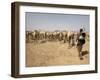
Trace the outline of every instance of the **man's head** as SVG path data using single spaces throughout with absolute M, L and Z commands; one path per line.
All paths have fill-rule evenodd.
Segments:
M 83 32 L 83 29 L 80 29 L 80 32 Z

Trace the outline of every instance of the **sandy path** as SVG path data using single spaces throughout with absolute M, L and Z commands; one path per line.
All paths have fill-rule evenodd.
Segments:
M 68 46 L 68 44 L 67 43 L 57 42 L 47 42 L 45 43 L 36 44 L 32 43 L 27 43 L 26 46 L 26 65 L 27 67 L 40 66 L 49 66 L 64 65 L 70 65 L 75 64 L 73 65 L 84 64 L 88 64 L 89 62 L 89 53 L 86 53 L 86 51 L 89 51 L 89 42 L 88 42 L 85 44 L 83 49 L 84 53 L 83 58 L 85 59 L 81 60 L 79 59 L 77 50 L 76 46 L 73 47 L 69 49 Z

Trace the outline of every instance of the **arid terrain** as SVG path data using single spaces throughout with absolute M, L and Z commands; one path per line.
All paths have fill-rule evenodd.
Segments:
M 83 60 L 80 60 L 79 56 L 78 58 L 78 54 L 77 47 L 75 46 L 69 48 L 68 45 L 68 43 L 63 43 L 62 41 L 58 42 L 60 41 L 49 41 L 41 43 L 36 42 L 36 43 L 34 42 L 26 43 L 26 67 L 32 67 L 47 66 L 51 66 L 66 65 L 76 65 L 85 64 L 89 64 L 89 41 L 85 41 L 87 42 L 84 44 L 82 52 L 84 53 L 82 53 L 83 55 Z

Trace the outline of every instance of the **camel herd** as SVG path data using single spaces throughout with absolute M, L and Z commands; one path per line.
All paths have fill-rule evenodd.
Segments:
M 58 31 L 60 30 L 52 31 L 44 31 L 40 30 L 42 31 L 38 30 L 33 30 L 35 31 L 26 31 L 26 43 L 35 42 L 41 41 L 39 42 L 48 41 L 62 41 L 64 43 L 68 42 L 69 46 L 77 44 L 78 33 L 80 32 L 72 31 Z M 90 34 L 86 33 L 86 40 L 89 40 L 89 35 Z

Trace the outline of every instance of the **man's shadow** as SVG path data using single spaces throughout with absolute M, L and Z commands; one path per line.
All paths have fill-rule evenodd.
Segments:
M 82 51 L 82 56 L 84 56 L 89 53 L 87 50 L 86 51 Z

